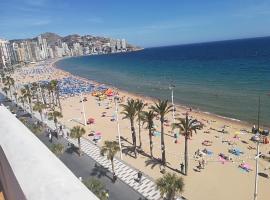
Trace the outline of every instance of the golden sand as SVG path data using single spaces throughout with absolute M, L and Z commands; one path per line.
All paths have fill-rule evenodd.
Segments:
M 250 140 L 252 134 L 240 134 L 234 139 L 235 133 L 243 129 L 250 131 L 252 125 L 238 121 L 234 121 L 210 114 L 197 111 L 188 112 L 193 117 L 204 123 L 205 127 L 192 137 L 189 141 L 189 172 L 188 176 L 184 176 L 185 184 L 185 190 L 183 194 L 187 199 L 224 200 L 232 199 L 243 200 L 253 199 L 255 175 L 255 158 L 256 150 L 250 148 L 255 148 L 255 143 Z M 112 117 L 115 113 L 114 101 L 110 97 L 99 103 L 97 99 L 90 94 L 86 94 L 82 96 L 88 99 L 85 103 L 86 118 L 92 117 L 96 120 L 94 124 L 85 126 L 86 132 L 85 137 L 92 139 L 89 135 L 90 131 L 101 132 L 103 139 L 97 144 L 101 147 L 105 140 L 117 140 L 117 125 L 115 121 L 111 121 Z M 126 141 L 122 140 L 123 148 L 123 160 L 151 177 L 155 179 L 161 177 L 159 165 L 155 166 L 151 165 L 146 166 L 147 156 L 139 155 L 137 159 L 130 156 L 127 150 L 131 145 L 131 137 L 130 124 L 129 120 L 123 120 L 120 114 L 120 129 L 121 135 Z M 177 144 L 172 135 L 170 126 L 165 126 L 165 133 L 166 157 L 169 164 L 165 171 L 175 172 L 175 169 L 180 169 L 180 163 L 184 162 L 184 139 L 181 135 Z M 77 121 L 83 123 L 82 104 L 80 101 L 80 96 L 61 98 L 61 102 L 63 109 L 63 117 L 61 121 L 64 125 L 70 128 L 79 124 Z M 21 77 L 18 73 L 15 76 L 18 82 L 26 83 L 41 80 L 59 79 L 71 75 L 59 69 L 55 69 L 54 73 L 31 77 L 25 76 Z M 270 200 L 270 179 L 259 176 L 259 180 L 258 191 L 259 193 L 258 200 Z M 206 148 L 214 153 L 212 156 L 205 155 L 206 167 L 198 172 L 194 170 L 198 164 L 198 160 L 194 158 L 194 152 Z M 148 130 L 142 127 L 142 148 L 145 153 L 149 155 L 149 147 Z M 153 99 L 141 97 L 124 91 L 119 91 L 119 96 L 127 98 L 143 98 L 144 102 L 153 105 Z M 160 143 L 160 136 L 153 137 L 154 147 L 154 157 L 161 158 Z M 270 163 L 261 159 L 259 161 L 259 172 L 268 174 L 270 175 L 269 167 Z M 228 149 L 235 147 L 240 149 L 245 153 L 239 157 L 229 153 Z M 188 110 L 178 104 L 176 115 L 178 117 L 183 117 Z M 231 157 L 234 162 L 222 162 L 217 154 L 223 153 Z M 246 172 L 238 167 L 243 162 L 248 164 L 252 167 L 252 172 Z M 265 145 L 260 145 L 260 152 L 267 154 L 270 150 L 270 144 Z M 206 147 L 201 144 L 205 140 L 209 140 L 213 142 L 211 146 Z M 219 132 L 225 124 L 228 134 L 223 134 Z M 154 121 L 158 131 L 160 128 L 160 121 Z M 167 119 L 172 123 L 172 114 L 167 114 Z M 138 126 L 136 126 L 137 140 L 137 144 L 139 144 L 138 135 Z M 102 112 L 106 112 L 106 116 L 102 117 Z M 230 145 L 223 140 L 234 144 Z

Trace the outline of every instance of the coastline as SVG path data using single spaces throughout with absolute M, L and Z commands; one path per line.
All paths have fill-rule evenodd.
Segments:
M 222 200 L 231 199 L 248 199 L 252 196 L 254 176 L 254 169 L 249 172 L 244 172 L 239 168 L 239 164 L 245 162 L 255 169 L 255 163 L 254 156 L 256 153 L 256 145 L 249 138 L 253 135 L 249 133 L 251 125 L 223 117 L 220 117 L 214 114 L 194 109 L 189 116 L 197 119 L 205 124 L 204 128 L 192 137 L 189 141 L 189 176 L 184 176 L 186 188 L 183 194 L 187 199 L 203 199 L 214 200 L 218 199 Z M 89 140 L 94 140 L 90 133 L 101 133 L 102 139 L 95 144 L 101 148 L 105 140 L 114 141 L 118 141 L 117 124 L 114 119 L 115 107 L 112 96 L 100 101 L 89 93 L 82 94 L 87 100 L 84 104 L 85 113 L 87 118 L 94 118 L 94 124 L 83 126 L 83 106 L 80 102 L 81 98 L 78 94 L 60 98 L 62 109 L 63 118 L 59 119 L 60 123 L 69 129 L 78 125 L 84 127 L 86 133 L 83 137 Z M 159 165 L 154 163 L 146 164 L 150 161 L 154 161 L 161 158 L 160 134 L 152 136 L 153 144 L 153 153 L 154 159 L 149 159 L 149 141 L 148 130 L 143 126 L 141 130 L 142 144 L 142 152 L 135 158 L 130 150 L 132 138 L 130 132 L 130 121 L 122 118 L 123 116 L 120 112 L 119 119 L 121 140 L 123 156 L 123 160 L 137 170 L 141 170 L 148 176 L 155 180 L 161 176 Z M 184 139 L 182 135 L 179 136 L 176 142 L 170 125 L 172 121 L 172 112 L 165 117 L 169 122 L 164 128 L 164 139 L 166 147 L 167 172 L 175 173 L 180 176 L 179 165 L 184 162 Z M 27 68 L 24 70 L 31 73 L 20 79 L 24 82 L 27 81 L 31 82 L 41 80 L 63 79 L 68 76 L 85 81 L 97 85 L 108 85 L 81 77 L 57 68 L 57 60 L 52 61 Z M 194 157 L 194 152 L 199 150 L 207 149 L 213 153 L 210 155 L 203 155 L 208 165 L 199 172 L 193 169 L 198 165 L 198 158 Z M 157 99 L 116 89 L 119 93 L 120 97 L 141 98 L 148 104 L 152 104 Z M 259 180 L 261 194 L 265 194 L 259 198 L 265 200 L 270 197 L 267 192 L 270 186 L 269 180 L 261 178 Z M 176 117 L 184 117 L 185 113 L 189 110 L 189 107 L 177 104 Z M 228 151 L 233 148 L 239 148 L 245 153 L 238 157 Z M 269 149 L 269 145 L 261 145 L 260 150 L 263 154 L 268 155 Z M 219 156 L 220 152 L 225 155 L 231 157 L 232 161 L 222 161 Z M 154 118 L 154 124 L 157 131 L 160 131 L 160 121 Z M 139 146 L 138 129 L 138 125 L 136 121 L 135 126 L 138 144 Z M 209 147 L 202 144 L 205 140 L 213 142 Z M 42 70 L 41 74 L 33 75 L 37 69 Z M 264 160 L 260 160 L 264 167 L 269 164 Z M 221 131 L 226 128 L 226 134 Z M 224 192 L 225 187 L 228 192 Z M 105 111 L 105 117 L 102 116 Z M 121 157 L 118 153 L 117 157 Z
M 113 85 L 107 84 L 102 83 L 95 80 L 93 80 L 76 75 L 62 69 L 61 69 L 57 66 L 57 62 L 58 62 L 65 59 L 74 58 L 72 57 L 64 57 L 66 58 L 62 58 L 58 59 L 50 65 L 58 70 L 84 81 L 92 83 L 99 85 L 104 85 L 109 87 L 127 96 L 131 96 L 136 98 L 137 99 L 141 99 L 152 102 L 155 102 L 159 99 L 157 98 L 140 94 L 120 89 Z M 194 108 L 194 106 L 185 105 L 183 104 L 175 103 L 176 110 L 177 109 L 183 110 L 181 109 L 183 109 L 188 111 L 191 107 L 193 113 L 198 113 L 204 115 L 205 115 L 206 118 L 209 117 L 217 118 L 218 119 L 227 121 L 229 123 L 238 123 L 243 126 L 249 126 L 250 128 L 254 125 L 250 122 L 246 121 L 229 117 L 224 116 L 209 112 L 205 110 L 202 110 L 198 108 Z M 267 126 L 263 127 L 269 129 L 270 126 Z M 170 97 L 169 95 L 168 101 L 171 102 Z

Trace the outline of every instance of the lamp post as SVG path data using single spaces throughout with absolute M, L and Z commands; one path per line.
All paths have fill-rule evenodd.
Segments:
M 120 151 L 120 157 L 122 160 L 122 151 L 120 133 L 120 126 L 118 116 L 118 103 L 119 97 L 117 96 L 114 97 L 115 106 L 115 110 L 117 125 L 118 136 L 118 140 Z
M 169 87 L 169 88 L 171 91 L 171 98 L 173 109 L 172 115 L 173 119 L 173 123 L 175 123 L 175 112 L 174 97 L 174 91 L 175 85 L 171 84 Z
M 84 102 L 82 97 L 82 93 L 80 93 L 81 103 L 82 101 L 82 107 L 84 120 L 84 124 L 86 127 L 87 123 L 86 120 L 85 109 Z
M 257 138 L 259 138 L 256 142 L 257 142 L 256 155 L 255 159 L 256 161 L 256 165 L 255 180 L 254 198 L 254 200 L 257 200 L 258 192 L 258 173 L 259 169 L 258 162 L 259 156 L 260 158 L 259 148 L 260 137 Z M 259 125 L 260 115 L 260 97 L 259 95 L 258 111 L 258 122 L 257 126 L 258 124 L 257 130 L 258 128 L 258 133 L 257 131 L 258 136 L 260 136 L 259 128 L 260 124 Z

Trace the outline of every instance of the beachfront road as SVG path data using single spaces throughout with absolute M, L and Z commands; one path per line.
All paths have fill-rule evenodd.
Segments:
M 100 180 L 104 184 L 106 188 L 109 192 L 109 200 L 144 200 L 145 198 L 137 192 L 127 185 L 118 179 L 114 184 L 111 180 L 113 178 L 111 173 L 105 169 L 97 165 L 95 161 L 90 157 L 85 154 L 81 156 L 74 152 L 70 151 L 66 151 L 58 158 L 78 177 L 82 177 L 83 181 L 89 178 L 96 178 Z M 50 142 L 46 131 L 43 131 L 42 133 L 36 136 L 49 148 L 54 143 L 60 143 L 64 145 L 66 150 L 70 147 L 67 141 L 63 138 L 56 139 L 54 136 L 53 143 Z M 30 118 L 30 115 L 18 109 L 13 103 L 5 101 L 3 96 L 0 92 L 0 103 L 2 102 L 6 106 L 8 106 L 13 109 L 18 117 L 23 116 L 27 117 L 28 121 L 31 123 L 36 123 L 37 119 L 33 118 Z

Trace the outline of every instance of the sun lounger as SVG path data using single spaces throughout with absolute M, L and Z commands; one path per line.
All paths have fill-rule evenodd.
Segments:
M 212 144 L 213 142 L 208 140 L 204 140 L 202 143 L 202 145 L 207 146 L 212 146 Z
M 247 165 L 249 164 L 243 163 L 239 165 L 239 169 L 240 168 L 246 171 L 247 172 L 253 171 L 252 170 L 251 166 Z

